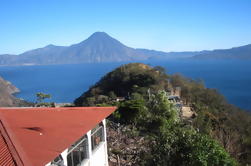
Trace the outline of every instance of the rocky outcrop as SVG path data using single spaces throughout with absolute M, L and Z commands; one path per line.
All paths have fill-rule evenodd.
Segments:
M 13 96 L 14 93 L 18 93 L 19 91 L 19 89 L 14 86 L 8 81 L 4 80 L 1 76 L 0 79 L 0 107 L 5 107 L 20 106 L 27 105 L 25 104 L 26 102 L 17 98 Z
M 5 90 L 10 94 L 18 93 L 19 91 L 19 89 L 14 86 L 8 81 L 4 80 L 1 76 L 0 79 L 0 83 L 1 87 L 5 87 Z

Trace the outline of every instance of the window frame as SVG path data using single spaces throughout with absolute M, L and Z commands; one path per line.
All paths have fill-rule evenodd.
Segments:
M 64 161 L 62 155 L 61 154 L 55 158 L 55 159 L 49 164 L 53 166 L 54 164 L 55 166 L 58 165 L 56 166 L 64 165 Z
M 81 138 L 68 149 L 67 156 L 67 165 L 69 165 L 69 164 L 73 166 L 75 166 L 75 161 L 76 163 L 74 156 L 73 152 L 75 151 L 73 150 L 76 150 L 78 159 L 78 164 L 76 165 L 81 165 L 81 164 L 84 160 L 89 159 L 90 156 L 89 151 L 89 146 L 88 139 L 87 135 L 86 135 Z M 82 156 L 81 153 L 82 151 L 79 149 L 77 148 L 84 148 L 83 151 L 87 153 L 82 153 Z
M 95 128 L 91 130 L 91 147 L 92 151 L 93 151 L 99 147 L 101 143 L 105 141 L 105 135 L 104 126 L 102 122 L 98 124 Z M 100 140 L 96 140 L 96 139 L 97 138 L 101 139 Z M 94 141 L 98 141 L 98 143 L 96 142 Z M 96 138 L 94 137 L 96 136 Z M 99 133 L 100 132 L 102 133 Z

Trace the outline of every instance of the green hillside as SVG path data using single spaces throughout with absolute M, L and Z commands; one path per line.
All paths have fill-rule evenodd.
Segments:
M 162 67 L 153 67 L 139 63 L 132 63 L 119 67 L 106 75 L 86 92 L 75 100 L 75 105 L 80 106 L 109 105 L 118 105 L 118 110 L 109 118 L 112 123 L 119 123 L 130 131 L 122 133 L 128 138 L 124 140 L 135 139 L 139 137 L 143 138 L 142 146 L 138 147 L 140 152 L 131 156 L 131 160 L 136 165 L 236 165 L 235 160 L 242 165 L 251 164 L 251 115 L 227 103 L 224 97 L 215 90 L 206 88 L 202 82 L 189 79 L 179 75 L 168 75 Z M 176 87 L 181 87 L 181 99 L 186 106 L 189 106 L 196 116 L 188 120 L 182 118 L 180 109 L 168 100 L 170 93 Z M 128 158 L 128 153 L 124 153 L 122 145 L 117 147 L 110 145 L 110 155 L 120 155 L 124 158 Z M 116 135 L 112 137 L 120 137 Z

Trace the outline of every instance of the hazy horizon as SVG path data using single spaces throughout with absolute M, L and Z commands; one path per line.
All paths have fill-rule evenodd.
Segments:
M 69 45 L 56 45 L 52 43 L 42 46 L 35 48 L 29 49 L 31 50 L 26 50 L 23 52 L 16 54 L 11 54 L 14 55 L 18 55 L 26 52 L 31 51 L 35 49 L 43 48 L 47 46 L 51 45 L 55 46 L 68 47 L 72 45 L 79 44 L 81 42 L 89 38 L 87 37 L 88 38 L 84 39 L 83 40 L 76 43 L 73 43 Z M 208 50 L 204 49 L 205 50 L 189 50 L 173 51 L 163 51 L 166 52 L 184 52 L 188 51 L 188 52 L 192 51 L 190 52 L 197 51 L 211 51 L 221 49 L 231 49 L 231 48 L 244 46 L 246 45 L 242 45 L 240 46 L 235 46 L 227 48 L 216 48 Z M 157 51 L 162 51 L 164 50 L 159 50 L 148 48 L 134 48 L 137 49 L 145 49 Z M 2 55 L 5 54 L 10 54 L 8 53 L 3 53 Z M 131 46 L 127 45 L 125 45 L 129 47 Z M 91 33 L 89 37 L 92 35 Z M 95 33 L 94 31 L 93 35 Z M 133 48 L 135 47 L 130 47 Z M 123 42 L 122 44 L 124 44 Z M 248 43 L 247 45 L 249 45 Z M 1 55 L 1 52 L 0 54 Z

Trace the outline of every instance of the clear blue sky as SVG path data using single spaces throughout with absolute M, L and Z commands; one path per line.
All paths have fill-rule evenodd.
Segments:
M 200 50 L 220 48 L 228 48 L 247 44 L 251 44 L 251 0 L 1 0 L 0 7 L 0 54 L 7 53 L 17 54 L 35 48 L 43 47 L 48 44 L 63 45 L 69 45 L 80 42 L 96 31 L 104 31 L 128 46 L 136 48 L 146 48 L 167 51 Z

